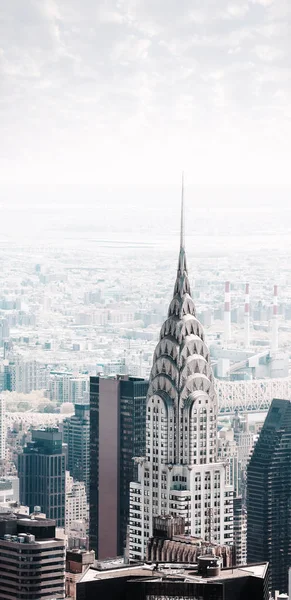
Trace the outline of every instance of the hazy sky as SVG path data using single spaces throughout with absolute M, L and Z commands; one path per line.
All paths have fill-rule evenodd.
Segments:
M 195 183 L 291 183 L 290 153 L 291 135 L 291 0 L 0 0 L 0 182 L 45 182 L 140 183 L 178 182 L 183 167 L 189 181 Z

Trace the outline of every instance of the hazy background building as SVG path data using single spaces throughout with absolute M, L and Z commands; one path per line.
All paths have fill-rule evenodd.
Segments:
M 90 469 L 89 465 L 90 455 L 90 404 L 75 404 L 75 414 L 72 416 L 64 420 L 62 428 L 63 434 L 63 442 L 67 444 L 68 462 L 67 467 L 71 475 L 74 479 L 85 483 L 87 493 L 89 494 L 89 489 Z

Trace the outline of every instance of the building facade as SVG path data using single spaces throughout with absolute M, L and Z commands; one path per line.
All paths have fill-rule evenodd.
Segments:
M 202 327 L 196 316 L 195 306 L 191 296 L 184 243 L 184 219 L 182 202 L 181 236 L 177 275 L 173 298 L 169 306 L 168 317 L 162 327 L 159 341 L 154 353 L 146 409 L 146 453 L 138 459 L 138 478 L 130 487 L 130 526 L 129 555 L 132 560 L 141 560 L 145 557 L 148 538 L 153 536 L 153 516 L 164 515 L 180 516 L 184 518 L 186 534 L 199 537 L 207 541 L 223 544 L 233 543 L 233 487 L 226 482 L 226 466 L 217 460 L 217 414 L 218 410 L 209 352 Z
M 235 547 L 228 544 L 225 545 L 215 544 L 211 542 L 206 542 L 201 538 L 185 535 L 185 526 L 184 519 L 180 517 L 167 516 L 165 517 L 153 517 L 153 537 L 148 540 L 147 547 L 146 560 L 153 562 L 169 562 L 197 564 L 200 556 L 212 554 L 218 558 L 223 567 L 230 567 L 236 565 Z
M 148 384 L 144 379 L 125 376 L 119 376 L 110 378 L 90 377 L 90 548 L 94 550 L 97 557 L 101 559 L 122 554 L 125 547 L 129 514 L 129 485 L 135 474 L 136 467 L 132 458 L 145 453 L 145 407 Z
M 198 557 L 198 565 L 192 565 L 180 563 L 177 570 L 177 563 L 150 563 L 135 565 L 118 566 L 113 564 L 106 569 L 99 570 L 91 567 L 83 574 L 77 584 L 77 600 L 93 600 L 107 598 L 111 600 L 160 600 L 188 600 L 192 599 L 207 600 L 269 600 L 268 581 L 268 563 L 263 563 L 246 566 L 242 568 L 221 568 L 221 561 L 213 554 Z
M 4 514 L 0 513 L 0 594 L 1 600 L 63 600 L 65 596 L 65 548 L 63 540 L 56 539 L 54 521 L 35 517 L 32 519 L 26 515 L 8 513 Z
M 234 529 L 233 533 L 234 543 L 236 558 L 236 565 L 238 566 L 247 564 L 247 524 L 246 511 L 244 506 L 242 496 L 234 497 Z
M 85 486 L 84 482 L 76 481 L 70 476 L 69 472 L 66 472 L 66 499 L 65 522 L 65 532 L 70 538 L 70 533 L 76 520 L 85 524 L 85 532 L 88 527 L 89 509 Z
M 8 368 L 9 372 L 10 390 L 27 394 L 33 391 L 47 388 L 48 378 L 48 370 L 46 366 L 34 360 L 26 360 L 17 355 L 9 360 L 9 364 Z
M 24 448 L 23 453 L 19 455 L 18 467 L 20 503 L 29 506 L 31 512 L 33 512 L 35 506 L 39 506 L 48 518 L 55 520 L 58 527 L 65 527 L 65 483 L 66 457 L 62 447 L 62 434 L 56 429 L 44 429 L 32 431 L 32 441 Z
M 79 550 L 67 550 L 66 555 L 66 598 L 70 600 L 76 600 L 76 596 L 77 592 L 76 590 L 77 584 L 83 573 L 87 570 L 89 566 L 94 564 L 95 556 L 94 551 L 88 552 L 90 551 L 83 550 L 77 549 Z
M 88 375 L 84 375 L 74 376 L 73 373 L 67 372 L 60 372 L 52 371 L 49 376 L 48 381 L 48 389 L 47 393 L 50 400 L 62 403 L 70 402 L 74 404 L 81 404 L 85 399 L 88 403 L 88 397 L 89 379 Z
M 274 399 L 272 403 L 256 444 L 247 469 L 247 556 L 248 562 L 262 561 L 266 559 L 270 564 L 270 585 L 272 591 L 288 592 L 288 572 L 291 562 L 291 516 L 290 509 L 291 487 L 291 403 L 287 400 Z
M 90 468 L 89 464 L 90 458 L 90 404 L 75 404 L 75 414 L 71 417 L 64 420 L 63 425 L 63 441 L 67 444 L 68 450 L 68 462 L 67 467 L 71 475 L 75 480 L 84 482 L 86 487 L 87 495 L 89 492 L 89 488 Z

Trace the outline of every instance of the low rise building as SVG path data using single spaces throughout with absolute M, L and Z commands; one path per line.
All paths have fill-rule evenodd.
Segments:
M 27 516 L 10 512 L 0 514 L 0 600 L 63 600 L 65 596 L 65 549 L 64 542 L 55 537 L 55 524 L 52 520 Z
M 69 600 L 76 600 L 76 586 L 82 574 L 87 570 L 89 566 L 94 564 L 95 559 L 95 555 L 94 551 L 89 551 L 77 549 L 78 550 L 67 550 L 66 557 L 66 598 Z
M 199 598 L 199 600 L 233 600 L 238 597 L 242 600 L 269 600 L 268 581 L 268 563 L 259 563 L 239 568 L 221 569 L 219 558 L 205 555 L 198 558 L 198 565 L 178 563 L 149 563 L 136 565 L 116 566 L 103 570 L 91 567 L 82 575 L 77 585 L 77 600 L 93 600 L 107 598 L 111 600 L 160 600 L 173 598 L 179 600 Z

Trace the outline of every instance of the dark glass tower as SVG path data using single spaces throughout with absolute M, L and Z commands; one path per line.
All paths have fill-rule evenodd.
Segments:
M 25 505 L 29 506 L 31 512 L 33 512 L 35 506 L 39 506 L 49 519 L 54 519 L 59 527 L 65 526 L 65 480 L 66 458 L 62 448 L 62 434 L 56 429 L 44 429 L 32 431 L 32 441 L 24 449 L 23 454 L 19 454 L 18 469 L 20 492 L 20 502 Z
M 291 564 L 291 410 L 291 401 L 274 399 L 273 400 L 249 464 L 247 471 L 247 557 L 248 563 L 267 560 L 270 564 L 270 586 L 272 591 L 279 590 L 283 592 L 288 592 L 288 569 Z
M 84 482 L 86 487 L 87 495 L 89 492 L 89 479 L 90 475 L 89 470 L 89 465 L 90 425 L 90 404 L 75 404 L 75 414 L 71 417 L 64 420 L 63 427 L 63 441 L 67 444 L 68 450 L 68 469 L 71 475 L 75 480 Z
M 133 457 L 143 455 L 145 451 L 145 431 L 146 413 L 145 404 L 148 387 L 148 382 L 139 378 L 122 376 L 107 379 L 98 377 L 90 377 L 90 546 L 96 553 L 99 559 L 122 554 L 125 546 L 129 511 L 129 484 L 135 476 L 135 467 Z

